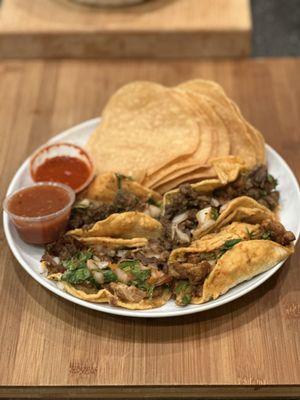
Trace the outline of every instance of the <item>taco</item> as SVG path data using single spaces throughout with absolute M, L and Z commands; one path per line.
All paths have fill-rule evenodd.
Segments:
M 295 238 L 292 232 L 286 231 L 282 224 L 277 221 L 268 219 L 259 224 L 234 223 L 225 227 L 218 233 L 207 235 L 195 242 L 190 247 L 178 248 L 171 252 L 168 263 L 168 273 L 175 278 L 173 290 L 177 305 L 199 304 L 216 298 L 225 293 L 231 288 L 244 281 L 250 279 L 256 275 L 269 269 L 289 256 L 293 251 L 292 242 Z
M 212 207 L 208 207 L 201 210 L 195 215 L 198 221 L 198 226 L 193 232 L 193 238 L 196 239 L 211 231 L 217 231 L 222 227 L 227 225 L 234 221 L 239 221 L 251 223 L 259 223 L 266 219 L 276 219 L 275 215 L 270 210 L 251 198 L 246 196 L 241 196 L 231 201 L 219 209 L 217 216 L 214 213 Z
M 72 209 L 71 215 L 69 220 L 68 227 L 70 229 L 86 228 L 100 220 L 104 220 L 112 214 L 130 211 L 137 211 L 142 212 L 156 218 L 160 217 L 161 211 L 160 205 L 162 198 L 158 193 L 141 185 L 130 177 L 114 173 L 107 173 L 102 175 L 98 175 L 85 191 L 80 194 Z
M 171 292 L 168 284 L 173 279 L 159 269 L 153 264 L 143 262 L 137 258 L 136 259 L 128 258 L 134 256 L 135 253 L 131 251 L 122 251 L 114 252 L 112 248 L 92 244 L 88 247 L 83 247 L 72 256 L 62 260 L 56 256 L 50 263 L 49 256 L 43 259 L 42 263 L 46 271 L 48 279 L 56 281 L 61 288 L 74 296 L 87 301 L 99 303 L 106 303 L 130 309 L 148 309 L 162 306 L 171 298 Z M 141 249 L 135 249 L 136 253 Z M 57 264 L 53 268 L 53 263 Z
M 67 232 L 67 235 L 70 235 L 84 242 L 86 238 L 113 238 L 124 239 L 147 238 L 145 239 L 154 238 L 158 238 L 162 232 L 162 227 L 161 223 L 148 215 L 141 212 L 131 211 L 117 214 L 113 214 L 104 220 L 96 222 L 93 226 L 87 229 L 77 229 Z

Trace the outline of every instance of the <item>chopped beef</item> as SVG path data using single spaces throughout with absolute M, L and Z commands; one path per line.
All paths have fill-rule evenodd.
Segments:
M 65 271 L 65 268 L 58 262 L 54 259 L 55 257 L 50 255 L 49 253 L 44 253 L 44 254 L 41 259 L 41 261 L 43 261 L 46 263 L 48 271 L 49 274 L 62 273 Z
M 210 206 L 211 202 L 211 196 L 202 195 L 195 191 L 190 184 L 183 184 L 179 186 L 179 192 L 173 195 L 171 203 L 166 205 L 165 213 L 165 217 L 169 219 L 173 219 L 177 215 L 191 209 L 196 209 L 198 210 Z
M 262 165 L 250 171 L 241 173 L 236 180 L 223 187 L 216 189 L 209 195 L 202 194 L 198 192 L 189 184 L 180 185 L 178 192 L 173 195 L 170 203 L 166 205 L 164 218 L 170 221 L 176 216 L 186 211 L 191 211 L 191 216 L 183 224 L 184 231 L 193 229 L 196 225 L 195 210 L 200 210 L 212 206 L 218 213 L 218 207 L 237 197 L 245 195 L 257 200 L 261 204 L 272 210 L 277 207 L 279 200 L 279 192 L 275 190 L 277 183 L 276 179 L 271 176 L 268 172 L 266 166 Z
M 147 294 L 146 292 L 141 290 L 134 286 L 128 286 L 122 283 L 118 283 L 112 282 L 108 285 L 108 289 L 112 292 L 112 294 L 121 300 L 131 302 L 139 302 L 148 295 Z
M 69 259 L 75 256 L 77 253 L 85 248 L 85 246 L 80 242 L 74 238 L 70 236 L 64 236 L 66 235 L 62 236 L 56 241 L 45 246 L 45 254 L 43 257 L 48 254 L 51 256 L 58 257 L 61 261 L 64 260 Z
M 267 167 L 262 165 L 249 172 L 241 173 L 236 180 L 221 188 L 215 189 L 212 195 L 222 204 L 223 204 L 234 198 L 245 195 L 254 199 L 271 210 L 274 210 L 278 204 L 279 198 L 279 192 L 275 190 L 278 181 L 268 174 Z
M 129 211 L 143 211 L 147 205 L 136 196 L 134 194 L 124 190 L 118 190 L 115 197 L 113 202 L 109 204 L 103 202 L 95 201 L 89 201 L 89 205 L 86 207 L 73 207 L 69 221 L 68 225 L 68 229 L 87 228 L 91 225 L 98 221 L 106 218 L 110 215 L 114 213 L 119 213 Z
M 206 277 L 210 272 L 212 268 L 211 264 L 209 262 L 198 257 L 198 254 L 192 254 L 194 255 L 189 257 L 188 262 L 184 263 L 173 263 L 169 265 L 169 271 L 171 275 L 178 279 L 188 279 L 191 285 L 195 285 L 203 282 Z
M 284 227 L 280 222 L 269 219 L 268 220 L 264 220 L 261 225 L 262 233 L 262 238 L 264 238 L 272 240 L 284 246 L 290 244 L 293 240 L 294 242 L 295 238 L 294 234 L 290 231 L 286 231 Z

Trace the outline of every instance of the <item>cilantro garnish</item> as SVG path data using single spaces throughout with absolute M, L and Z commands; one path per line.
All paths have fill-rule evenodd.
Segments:
M 116 173 L 117 181 L 118 190 L 121 190 L 122 189 L 122 185 L 123 179 L 133 180 L 134 179 L 130 176 L 127 176 L 122 174 Z
M 217 220 L 219 216 L 219 212 L 217 208 L 213 207 L 211 207 L 210 215 L 213 220 Z

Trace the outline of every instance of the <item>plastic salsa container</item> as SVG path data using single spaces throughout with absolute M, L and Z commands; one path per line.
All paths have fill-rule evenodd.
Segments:
M 25 242 L 33 244 L 45 244 L 56 240 L 66 227 L 70 214 L 72 205 L 75 199 L 75 192 L 68 186 L 60 183 L 43 182 L 20 189 L 5 198 L 3 205 L 4 209 L 8 214 L 13 224 L 21 237 Z
M 32 156 L 30 163 L 30 171 L 32 179 L 36 182 L 56 182 L 65 184 L 69 186 L 77 193 L 81 191 L 92 181 L 94 174 L 94 166 L 90 157 L 86 151 L 77 145 L 61 142 L 41 148 Z

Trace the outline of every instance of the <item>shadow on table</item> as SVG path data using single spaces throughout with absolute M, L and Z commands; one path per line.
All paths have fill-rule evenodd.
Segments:
M 171 342 L 182 341 L 183 338 L 199 340 L 206 337 L 217 337 L 226 332 L 246 324 L 272 308 L 278 303 L 282 286 L 287 278 L 291 262 L 290 258 L 279 271 L 262 285 L 246 295 L 232 302 L 214 309 L 190 315 L 175 317 L 151 319 L 125 317 L 106 314 L 85 308 L 58 297 L 35 282 L 26 273 L 15 261 L 14 265 L 19 281 L 28 295 L 46 312 L 41 314 L 40 318 L 47 318 L 48 323 L 60 319 L 72 329 L 85 331 L 89 334 L 127 342 Z

